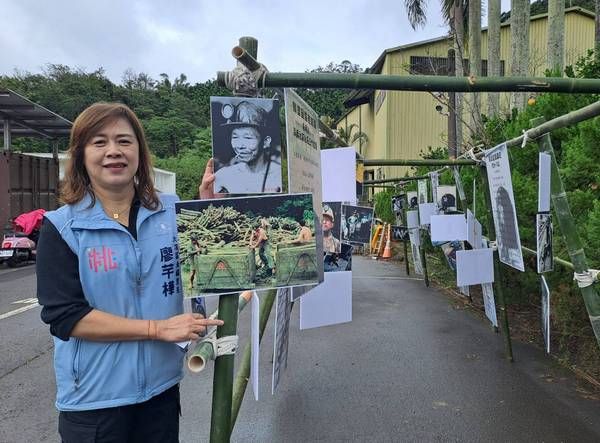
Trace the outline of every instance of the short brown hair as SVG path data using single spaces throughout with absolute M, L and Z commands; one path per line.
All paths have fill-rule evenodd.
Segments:
M 127 120 L 131 125 L 139 145 L 139 164 L 135 176 L 136 187 L 138 196 L 142 205 L 149 209 L 156 209 L 160 202 L 154 187 L 152 165 L 150 152 L 146 141 L 142 124 L 130 108 L 123 104 L 99 102 L 91 105 L 82 112 L 76 119 L 71 130 L 69 149 L 69 158 L 60 192 L 60 200 L 66 204 L 72 204 L 81 201 L 88 192 L 94 201 L 95 197 L 90 185 L 90 179 L 84 165 L 84 149 L 87 143 L 106 125 L 120 118 Z

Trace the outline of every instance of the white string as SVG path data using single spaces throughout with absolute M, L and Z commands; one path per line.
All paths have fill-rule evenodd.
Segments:
M 227 73 L 225 80 L 225 84 L 227 88 L 233 91 L 234 95 L 238 96 L 255 97 L 258 95 L 259 87 L 259 82 L 264 89 L 265 86 L 266 74 L 269 70 L 262 64 L 260 64 L 259 68 L 253 71 L 248 70 L 245 66 L 241 65 L 238 66 L 231 71 Z
M 488 243 L 489 249 L 490 247 L 493 251 L 497 251 L 498 249 L 497 241 L 489 241 Z
M 521 148 L 525 148 L 526 145 L 528 141 L 528 131 L 524 130 L 523 131 L 523 142 L 522 140 Z
M 214 332 L 204 337 L 199 343 L 211 343 L 213 351 L 213 355 L 215 358 L 220 356 L 227 355 L 232 355 L 236 352 L 238 344 L 238 335 L 226 336 L 216 339 L 216 329 Z
M 597 280 L 600 273 L 600 270 L 590 269 L 582 273 L 575 272 L 573 279 L 577 281 L 578 288 L 583 288 L 591 286 Z

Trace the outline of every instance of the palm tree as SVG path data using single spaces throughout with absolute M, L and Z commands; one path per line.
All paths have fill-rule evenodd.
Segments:
M 564 65 L 564 41 L 565 19 L 565 15 L 564 11 L 565 7 L 564 0 L 549 0 L 548 5 L 548 18 L 547 41 L 547 65 L 550 70 L 562 76 Z
M 487 75 L 493 77 L 500 77 L 500 26 L 501 4 L 501 0 L 488 0 L 488 52 Z M 488 93 L 488 114 L 491 118 L 499 113 L 499 93 Z
M 511 42 L 511 76 L 527 76 L 528 72 L 529 56 L 529 32 L 530 10 L 530 4 L 529 0 L 511 0 L 511 13 L 510 20 Z M 522 109 L 525 105 L 526 97 L 526 93 L 520 92 L 512 93 L 511 102 L 511 108 Z
M 359 144 L 359 150 L 363 143 L 368 143 L 368 136 L 363 132 L 359 130 L 359 126 L 355 123 L 351 123 L 347 128 L 342 127 L 338 128 L 337 133 L 339 138 L 348 146 L 354 146 L 357 141 Z M 353 129 L 357 128 L 357 132 L 353 133 Z

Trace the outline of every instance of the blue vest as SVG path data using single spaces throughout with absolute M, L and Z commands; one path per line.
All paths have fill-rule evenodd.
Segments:
M 162 194 L 160 198 L 163 206 L 154 211 L 140 207 L 137 219 L 137 241 L 120 224 L 106 216 L 99 201 L 91 207 L 89 197 L 76 204 L 64 206 L 45 215 L 79 259 L 79 275 L 86 299 L 93 308 L 119 316 L 135 319 L 165 319 L 183 312 L 183 302 L 177 243 L 177 232 L 174 207 L 177 196 Z M 54 338 L 54 362 L 57 386 L 57 408 L 62 411 L 88 410 L 133 404 L 143 402 L 173 386 L 181 380 L 184 353 L 176 344 L 150 340 L 101 342 L 71 337 L 67 342 Z

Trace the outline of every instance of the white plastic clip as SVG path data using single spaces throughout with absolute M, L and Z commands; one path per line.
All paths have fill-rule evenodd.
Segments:
M 597 280 L 600 273 L 600 270 L 589 269 L 586 272 L 580 273 L 575 272 L 573 279 L 577 281 L 578 288 L 583 288 L 591 286 Z
M 523 139 L 521 144 L 521 148 L 525 148 L 526 145 L 528 141 L 528 131 L 524 130 L 523 131 Z
M 497 251 L 498 249 L 497 241 L 489 241 L 488 243 L 489 249 L 490 247 L 493 251 Z
M 210 334 L 203 338 L 202 338 L 201 342 L 207 342 L 211 344 L 213 348 L 213 354 L 215 358 L 220 356 L 227 355 L 232 355 L 236 352 L 238 344 L 238 335 L 227 336 L 217 339 L 215 334 Z

